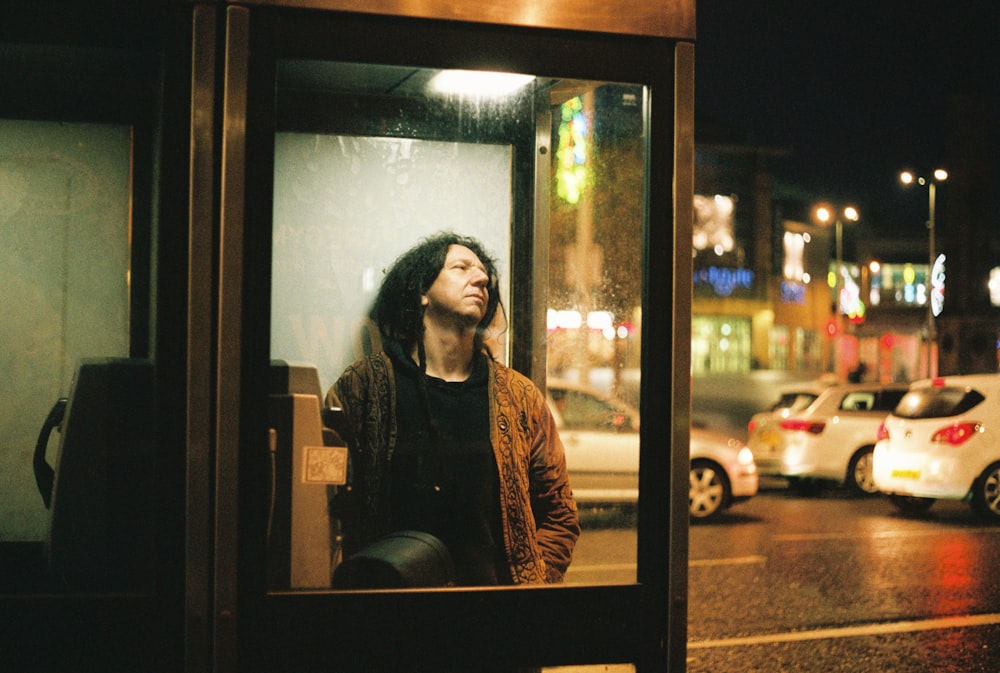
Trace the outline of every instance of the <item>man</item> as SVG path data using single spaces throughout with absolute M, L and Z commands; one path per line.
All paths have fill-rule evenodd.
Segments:
M 544 395 L 529 379 L 493 359 L 483 339 L 500 307 L 496 266 L 477 240 L 444 232 L 424 240 L 397 259 L 385 277 L 370 314 L 383 338 L 383 350 L 353 363 L 327 393 L 327 406 L 343 408 L 350 454 L 350 483 L 333 510 L 342 517 L 345 557 L 393 531 L 416 529 L 443 540 L 453 558 L 458 585 L 533 584 L 561 582 L 580 531 L 577 512 L 567 478 L 564 452 Z

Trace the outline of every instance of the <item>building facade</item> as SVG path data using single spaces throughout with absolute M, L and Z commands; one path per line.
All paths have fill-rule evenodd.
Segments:
M 940 374 L 996 371 L 1000 317 L 1000 268 L 987 213 L 969 204 L 961 173 L 949 180 L 950 198 L 943 200 L 936 237 L 936 264 L 931 265 L 929 236 L 880 236 L 864 218 L 855 223 L 838 214 L 825 224 L 815 216 L 823 198 L 773 180 L 770 164 L 785 153 L 781 150 L 753 145 L 709 122 L 700 127 L 696 152 L 692 327 L 692 372 L 693 376 L 730 375 L 762 369 L 833 375 L 842 380 L 859 376 L 866 380 L 907 381 Z

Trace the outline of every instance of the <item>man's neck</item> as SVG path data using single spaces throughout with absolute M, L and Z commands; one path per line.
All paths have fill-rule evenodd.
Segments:
M 432 325 L 425 325 L 424 344 L 425 370 L 428 375 L 448 381 L 464 381 L 471 375 L 474 343 L 474 331 L 468 330 L 463 331 L 435 329 Z M 415 348 L 412 355 L 417 362 L 417 353 Z

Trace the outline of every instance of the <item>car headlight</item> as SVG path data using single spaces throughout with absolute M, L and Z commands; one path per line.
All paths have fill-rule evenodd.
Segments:
M 754 463 L 754 458 L 751 450 L 747 447 L 743 447 L 738 451 L 737 458 L 738 462 L 742 465 L 750 465 Z

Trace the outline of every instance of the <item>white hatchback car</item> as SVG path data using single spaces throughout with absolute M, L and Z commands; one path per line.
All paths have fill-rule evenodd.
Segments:
M 924 512 L 936 499 L 965 500 L 980 517 L 1000 523 L 1000 374 L 978 375 L 949 376 L 915 382 L 892 414 L 887 417 L 880 431 L 873 462 L 875 484 L 905 513 Z
M 805 492 L 823 484 L 844 485 L 856 494 L 873 494 L 877 492 L 871 473 L 871 458 L 880 424 L 908 390 L 906 384 L 861 383 L 826 386 L 805 408 L 787 407 L 753 416 L 748 427 L 748 445 L 753 453 L 761 474 L 785 478 L 793 488 Z
M 549 379 L 548 397 L 566 453 L 567 466 L 574 495 L 579 504 L 617 504 L 636 503 L 638 498 L 639 437 L 639 412 L 622 401 L 604 395 L 595 389 L 572 382 Z M 731 506 L 756 494 L 758 489 L 758 477 L 752 453 L 739 440 L 698 428 L 692 428 L 690 435 L 690 476 L 689 509 L 692 520 L 708 520 Z

